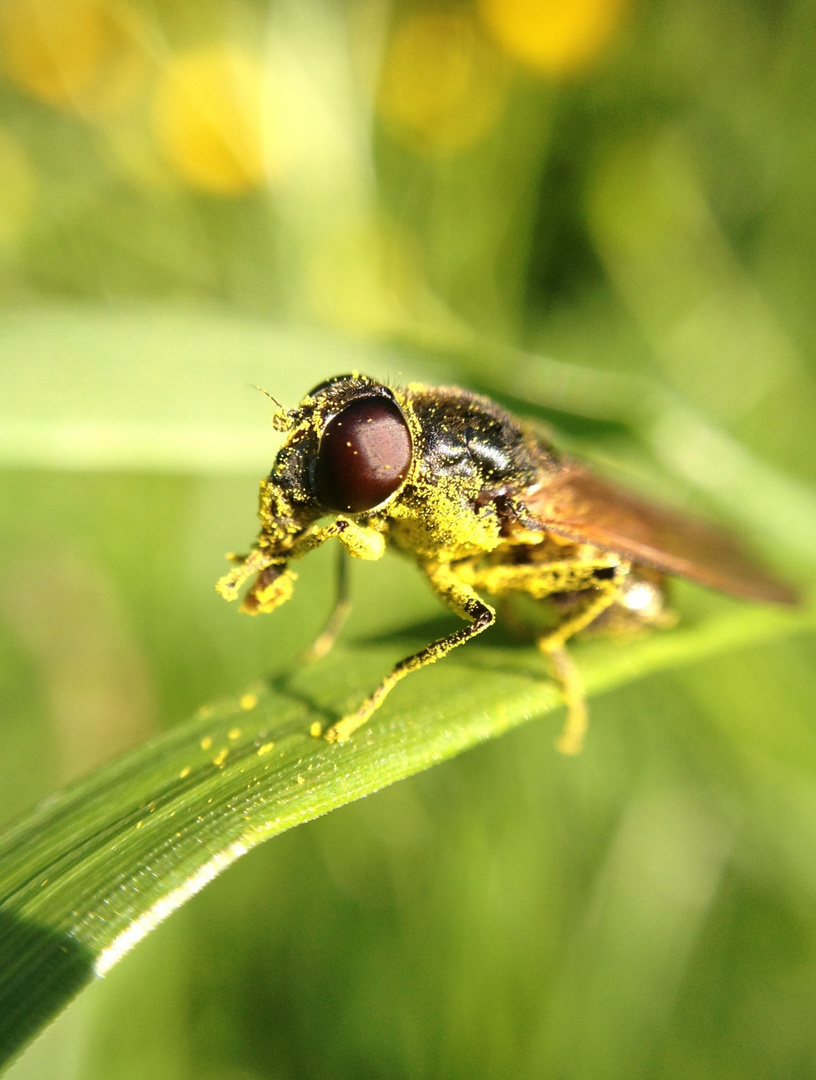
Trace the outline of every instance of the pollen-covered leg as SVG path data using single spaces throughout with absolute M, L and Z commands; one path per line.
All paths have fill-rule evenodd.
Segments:
M 337 553 L 337 564 L 336 595 L 335 604 L 323 629 L 310 647 L 305 650 L 302 657 L 304 662 L 308 663 L 323 657 L 331 650 L 346 620 L 351 608 L 348 578 L 348 558 L 344 547 L 339 547 Z
M 293 543 L 290 550 L 290 558 L 301 558 L 336 537 L 351 556 L 368 561 L 377 561 L 383 556 L 385 549 L 385 539 L 382 533 L 373 527 L 361 525 L 339 515 L 334 522 L 324 526 L 316 526 L 306 532 Z
M 587 728 L 587 709 L 585 693 L 580 673 L 566 647 L 566 641 L 587 627 L 615 602 L 618 597 L 629 570 L 628 563 L 622 563 L 615 568 L 615 574 L 608 580 L 598 584 L 598 594 L 574 615 L 566 619 L 553 631 L 538 639 L 538 647 L 551 661 L 567 707 L 567 718 L 556 745 L 560 752 L 573 755 L 581 752 Z
M 268 549 L 254 548 L 246 557 L 230 553 L 226 558 L 235 565 L 231 571 L 220 578 L 215 587 L 217 592 L 228 601 L 232 601 L 236 599 L 243 584 L 253 576 L 265 570 L 273 564 L 274 559 Z
M 447 565 L 426 570 L 430 583 L 441 600 L 460 617 L 469 621 L 468 625 L 434 642 L 399 662 L 357 711 L 345 717 L 325 731 L 324 738 L 331 742 L 343 742 L 367 722 L 396 684 L 408 674 L 440 659 L 458 646 L 464 644 L 493 624 L 496 616 L 493 608 L 484 603 L 475 591 L 461 582 Z
M 345 518 L 338 518 L 336 522 L 318 531 L 306 541 L 316 546 L 336 536 L 341 545 L 338 549 L 335 605 L 322 631 L 303 655 L 303 662 L 311 662 L 328 654 L 340 633 L 351 609 L 348 578 L 348 556 L 373 561 L 380 559 L 385 552 L 385 539 L 381 532 L 371 527 L 362 526 Z
M 539 647 L 550 659 L 567 707 L 567 717 L 560 735 L 556 741 L 556 747 L 561 753 L 573 755 L 581 752 L 587 728 L 588 713 L 583 683 L 579 670 L 564 645 L 560 643 L 549 645 L 545 637 L 539 643 Z

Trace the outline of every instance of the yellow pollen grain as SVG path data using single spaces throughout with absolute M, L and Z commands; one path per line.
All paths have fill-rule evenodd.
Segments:
M 223 748 L 216 756 L 213 760 L 213 764 L 219 768 L 223 766 L 229 752 L 227 748 Z
M 192 770 L 190 765 L 186 766 L 180 771 L 179 776 L 180 779 L 183 779 L 190 775 Z
M 213 743 L 213 738 L 210 736 L 206 736 L 201 739 L 200 744 L 202 750 L 206 751 L 210 749 Z
M 241 736 L 242 732 L 242 728 L 232 728 L 228 733 L 228 738 L 232 741 L 237 740 Z
M 257 753 L 258 756 L 262 756 L 272 751 L 275 745 L 274 742 L 269 742 L 264 744 L 263 744 L 258 748 Z
M 322 727 L 320 721 L 316 721 L 311 724 L 310 729 L 310 736 L 317 738 L 321 737 L 322 733 Z
M 302 775 L 298 775 L 297 778 L 297 782 L 300 786 L 301 785 L 305 784 L 305 779 Z
M 242 696 L 239 702 L 241 709 L 246 710 L 251 710 L 257 705 L 258 699 L 256 695 L 251 693 L 247 693 Z

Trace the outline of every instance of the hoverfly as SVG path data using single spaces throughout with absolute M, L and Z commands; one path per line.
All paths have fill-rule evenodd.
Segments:
M 551 624 L 537 633 L 537 645 L 550 661 L 569 710 L 558 748 L 570 754 L 580 750 L 586 724 L 586 708 L 580 676 L 566 648 L 570 639 L 585 632 L 620 633 L 669 625 L 675 620 L 665 604 L 664 576 L 671 573 L 746 599 L 787 604 L 797 601 L 793 592 L 754 563 L 729 535 L 679 512 L 653 504 L 593 474 L 587 466 L 560 454 L 535 431 L 489 398 L 458 388 L 412 384 L 396 389 L 354 372 L 319 383 L 292 411 L 276 405 L 272 426 L 288 435 L 260 489 L 260 535 L 247 556 L 228 556 L 236 566 L 217 583 L 218 592 L 229 601 L 254 577 L 241 608 L 250 614 L 273 611 L 291 597 L 296 576 L 290 564 L 335 537 L 351 557 L 377 561 L 390 545 L 411 555 L 441 601 L 467 624 L 401 660 L 359 707 L 322 733 L 327 740 L 341 742 L 366 723 L 398 681 L 486 631 L 496 621 L 496 610 L 482 595 L 501 601 L 522 594 L 547 605 Z M 347 605 L 342 584 L 335 613 L 312 651 L 323 655 L 332 645 Z

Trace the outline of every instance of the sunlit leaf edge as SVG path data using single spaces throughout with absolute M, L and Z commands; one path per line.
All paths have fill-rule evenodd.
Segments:
M 472 648 L 404 684 L 364 731 L 344 746 L 330 745 L 308 733 L 313 721 L 325 722 L 358 698 L 406 645 L 343 648 L 314 668 L 282 675 L 245 690 L 239 697 L 204 707 L 196 717 L 42 803 L 0 836 L 0 914 L 11 921 L 0 923 L 0 1003 L 14 1003 L 0 1012 L 0 1062 L 6 1062 L 95 975 L 104 975 L 128 950 L 218 874 L 261 841 L 396 782 L 559 707 L 559 696 L 534 653 L 526 649 Z M 608 641 L 585 650 L 580 661 L 590 696 L 644 676 L 743 646 L 766 642 L 816 625 L 816 603 L 792 612 L 743 605 L 689 628 L 652 636 L 621 648 Z

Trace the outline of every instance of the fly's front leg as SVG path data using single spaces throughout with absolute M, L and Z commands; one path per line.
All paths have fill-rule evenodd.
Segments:
M 339 516 L 328 525 L 314 527 L 297 539 L 288 554 L 288 558 L 300 558 L 319 547 L 328 540 L 338 538 L 344 547 L 352 557 L 373 561 L 380 559 L 385 552 L 385 539 L 381 531 L 371 526 L 359 524 L 348 518 Z
M 241 611 L 250 614 L 271 613 L 292 597 L 297 574 L 288 566 L 291 560 L 301 557 L 334 536 L 339 535 L 347 523 L 342 523 L 338 520 L 330 525 L 312 529 L 296 537 L 276 537 L 263 533 L 257 545 L 246 557 L 231 555 L 230 560 L 238 565 L 217 583 L 216 589 L 227 600 L 235 600 L 242 585 L 251 577 L 256 577 L 242 602 Z
M 263 532 L 257 544 L 247 556 L 229 555 L 229 560 L 235 564 L 234 568 L 220 579 L 216 586 L 217 591 L 227 600 L 236 599 L 242 586 L 251 578 L 256 578 L 242 603 L 242 611 L 251 614 L 271 612 L 288 600 L 292 595 L 297 575 L 289 566 L 290 561 L 301 558 L 332 538 L 338 538 L 349 553 L 354 557 L 375 560 L 381 557 L 385 548 L 385 540 L 381 532 L 370 526 L 362 526 L 347 518 L 339 517 L 328 525 L 312 527 L 295 536 L 279 535 Z M 337 625 L 338 632 L 343 619 Z
M 223 598 L 229 601 L 235 600 L 245 582 L 255 576 L 254 582 L 242 604 L 242 611 L 252 614 L 274 610 L 291 597 L 296 576 L 287 566 L 288 559 L 275 555 L 269 547 L 255 547 L 247 556 L 228 555 L 229 560 L 237 565 L 217 582 L 216 589 Z
M 335 604 L 322 631 L 303 655 L 303 660 L 308 663 L 321 658 L 329 653 L 340 633 L 351 609 L 349 587 L 348 556 L 344 547 L 340 546 L 337 548 Z
M 342 742 L 349 738 L 353 732 L 366 723 L 397 683 L 410 673 L 439 660 L 456 647 L 465 643 L 492 625 L 496 617 L 494 609 L 483 602 L 476 592 L 461 581 L 448 565 L 436 565 L 425 570 L 432 587 L 441 600 L 460 617 L 469 621 L 468 625 L 434 642 L 399 662 L 357 711 L 345 717 L 326 731 L 323 736 L 330 742 Z
M 322 631 L 303 655 L 304 662 L 311 662 L 328 654 L 340 633 L 351 608 L 349 588 L 348 555 L 374 562 L 383 556 L 385 548 L 385 540 L 382 532 L 371 526 L 362 526 L 346 518 L 338 518 L 331 526 L 327 526 L 318 542 L 322 543 L 331 536 L 337 536 L 341 544 L 337 552 L 335 605 Z

